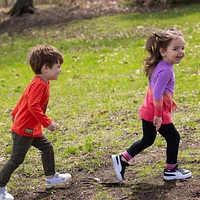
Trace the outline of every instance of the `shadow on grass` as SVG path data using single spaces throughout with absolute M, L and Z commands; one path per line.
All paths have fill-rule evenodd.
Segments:
M 162 200 L 167 199 L 166 195 L 172 188 L 176 187 L 176 181 L 164 181 L 164 183 L 163 185 L 159 185 L 150 183 L 139 183 L 135 185 L 133 185 L 132 190 L 132 200 Z
M 105 187 L 112 187 L 110 188 L 115 187 L 126 187 L 128 186 L 124 183 L 116 182 L 102 182 L 101 185 Z
M 37 196 L 34 197 L 34 200 L 39 199 L 46 199 L 51 195 L 54 193 L 55 193 L 56 189 L 53 187 L 49 188 L 46 188 L 44 191 L 40 192 L 37 193 Z M 64 190 L 67 188 L 63 188 L 59 187 L 58 189 L 57 187 L 57 191 L 59 189 L 60 190 Z
M 26 194 L 21 193 L 18 197 L 16 198 L 22 200 L 22 195 L 23 197 L 24 195 L 23 200 L 37 200 L 52 199 L 52 195 L 54 200 L 59 200 L 64 199 L 64 195 L 63 194 L 67 188 L 65 187 L 51 187 L 49 188 L 44 189 L 46 190 L 40 191 L 36 191 L 32 193 Z
M 130 187 L 132 192 L 131 193 L 133 194 L 130 194 L 123 198 L 123 199 L 138 200 L 162 200 L 167 199 L 166 193 L 167 194 L 172 188 L 176 187 L 176 181 L 165 181 L 162 183 L 164 183 L 163 185 L 159 185 L 155 183 L 156 184 L 150 183 L 144 183 L 129 184 L 117 182 L 105 182 L 100 184 L 104 186 L 105 187 L 122 188 L 126 188 Z

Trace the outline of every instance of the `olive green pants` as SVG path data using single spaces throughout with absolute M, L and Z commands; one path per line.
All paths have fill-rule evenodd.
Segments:
M 24 160 L 27 153 L 31 146 L 33 146 L 39 150 L 40 150 L 41 154 L 41 158 L 45 176 L 50 176 L 55 174 L 55 164 L 53 147 L 50 141 L 43 135 L 42 136 L 38 138 L 24 137 L 17 134 L 13 132 L 12 135 L 13 142 L 12 151 L 11 157 L 3 167 L 0 172 L 0 187 L 5 187 L 8 182 L 13 172 L 18 168 L 20 164 L 22 164 Z

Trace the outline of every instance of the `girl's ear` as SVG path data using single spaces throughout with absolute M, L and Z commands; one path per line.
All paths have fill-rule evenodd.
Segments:
M 166 55 L 166 51 L 162 48 L 159 49 L 159 50 L 162 57 L 165 57 Z

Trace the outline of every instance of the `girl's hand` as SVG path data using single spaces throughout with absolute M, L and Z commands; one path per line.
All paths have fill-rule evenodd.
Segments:
M 56 127 L 56 126 L 53 122 L 46 128 L 52 132 L 53 131 L 55 131 Z
M 154 118 L 153 123 L 156 128 L 156 132 L 157 131 L 160 129 L 162 122 L 162 118 L 160 117 L 154 116 Z
M 172 111 L 174 111 L 178 108 L 177 104 L 173 99 L 172 101 Z

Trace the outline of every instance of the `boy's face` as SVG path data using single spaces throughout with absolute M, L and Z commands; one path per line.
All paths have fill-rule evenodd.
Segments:
M 47 73 L 45 75 L 47 80 L 49 81 L 50 80 L 57 80 L 58 78 L 58 76 L 61 72 L 61 64 L 59 63 L 57 63 L 53 65 L 52 68 L 49 68 L 48 66 Z

